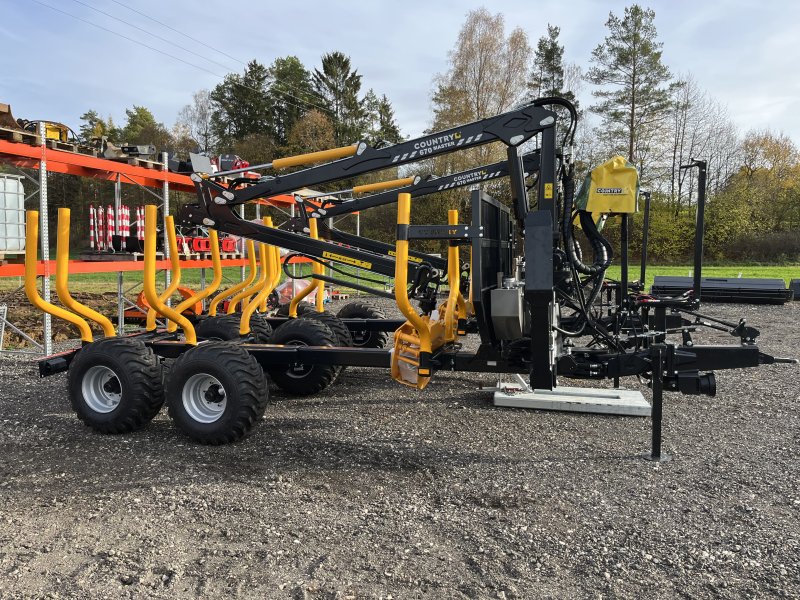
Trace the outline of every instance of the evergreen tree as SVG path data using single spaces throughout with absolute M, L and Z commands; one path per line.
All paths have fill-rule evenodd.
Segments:
M 315 69 L 313 76 L 313 87 L 321 103 L 329 112 L 333 122 L 336 145 L 344 145 L 355 142 L 362 136 L 364 128 L 364 111 L 359 95 L 361 88 L 362 77 L 357 71 L 352 69 L 350 58 L 340 52 L 337 51 L 323 55 L 321 62 L 321 69 Z
M 588 81 L 601 87 L 592 93 L 601 101 L 591 109 L 602 117 L 604 130 L 619 148 L 626 146 L 628 159 L 642 167 L 644 150 L 649 143 L 652 133 L 664 122 L 670 108 L 670 71 L 662 62 L 662 44 L 657 41 L 657 31 L 654 23 L 655 13 L 652 9 L 644 9 L 637 5 L 625 8 L 622 20 L 611 12 L 606 25 L 610 34 L 593 50 L 591 61 L 594 65 L 587 74 Z
M 368 141 L 372 144 L 385 143 L 394 144 L 399 142 L 403 139 L 395 120 L 394 110 L 387 96 L 383 95 L 379 98 L 371 88 L 364 97 L 362 103 L 365 115 L 366 133 Z
M 574 90 L 565 89 L 565 71 L 563 58 L 564 52 L 564 47 L 558 43 L 558 37 L 560 33 L 560 27 L 547 24 L 547 35 L 540 38 L 534 53 L 534 66 L 528 84 L 529 90 L 537 97 L 560 97 L 576 103 Z
M 277 58 L 268 69 L 268 84 L 267 95 L 270 112 L 269 116 L 271 133 L 277 143 L 285 146 L 288 142 L 288 136 L 294 125 L 305 113 L 309 108 L 313 108 L 315 97 L 311 82 L 311 76 L 300 60 L 294 56 L 288 56 L 284 58 Z
M 212 131 L 220 141 L 219 150 L 231 150 L 236 141 L 252 134 L 268 135 L 270 128 L 270 105 L 267 89 L 269 74 L 267 68 L 255 60 L 251 60 L 242 74 L 228 74 L 222 83 L 218 84 L 210 94 L 213 107 L 211 122 Z

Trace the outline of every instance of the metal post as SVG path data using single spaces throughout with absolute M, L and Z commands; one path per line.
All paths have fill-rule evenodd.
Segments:
M 166 223 L 166 217 L 170 214 L 169 199 L 169 184 L 165 176 L 163 184 L 163 246 L 164 250 L 163 254 L 165 259 L 170 259 L 170 253 Z M 161 156 L 163 162 L 162 169 L 165 173 L 168 169 L 168 153 L 164 151 Z M 169 286 L 171 282 L 171 269 L 165 269 L 165 288 Z M 167 306 L 171 306 L 171 301 L 169 298 L 165 301 Z
M 41 153 L 39 173 L 40 219 L 41 258 L 44 263 L 44 274 L 42 284 L 42 295 L 45 302 L 50 302 L 51 298 L 50 282 L 49 251 L 48 201 L 47 194 L 48 187 L 46 151 L 46 132 L 44 122 L 39 122 L 39 132 L 41 144 Z M 49 355 L 53 353 L 52 330 L 52 322 L 50 313 L 44 313 L 43 322 L 44 354 Z
M 694 299 L 699 303 L 701 299 L 701 291 L 704 233 L 704 219 L 706 199 L 706 173 L 707 165 L 706 161 L 694 161 L 698 168 L 698 194 L 696 224 L 694 265 L 694 280 L 693 284 L 694 294 Z
M 620 238 L 621 260 L 621 277 L 619 291 L 619 295 L 617 299 L 618 310 L 621 310 L 626 303 L 628 290 L 628 274 L 629 258 L 628 254 L 629 246 L 629 217 L 626 213 L 621 216 Z
M 356 213 L 356 236 L 360 236 L 360 211 Z M 359 285 L 361 284 L 360 279 L 360 268 L 356 269 L 357 284 Z M 358 292 L 358 295 L 360 295 L 360 292 Z
M 662 453 L 662 419 L 663 395 L 664 345 L 656 345 L 651 348 L 652 372 L 652 379 L 651 383 L 652 393 L 652 397 L 651 420 L 652 424 L 651 437 L 651 451 L 649 455 L 645 455 L 645 459 L 656 462 L 665 462 L 671 458 L 667 455 Z
M 245 255 L 246 245 L 244 237 L 240 237 L 238 242 L 239 246 L 239 252 L 244 259 Z M 240 268 L 240 280 L 244 282 L 246 275 L 246 270 L 244 264 Z M 244 219 L 245 210 L 243 203 L 239 208 L 239 214 L 242 219 Z
M 651 196 L 650 192 L 642 192 L 645 201 L 644 216 L 643 231 L 641 253 L 641 258 L 640 281 L 641 285 L 645 287 L 646 277 L 647 255 L 650 221 Z
M 120 225 L 121 205 L 121 195 L 122 195 L 120 174 L 118 174 L 114 183 L 114 200 L 115 220 L 114 233 L 120 237 L 120 251 L 124 251 L 126 241 L 121 237 L 122 233 Z M 118 314 L 118 323 L 117 332 L 119 336 L 124 335 L 124 279 L 123 272 L 117 272 Z
M 125 306 L 124 279 L 124 275 L 121 271 L 117 273 L 118 308 L 118 324 L 117 331 L 120 336 L 124 335 L 125 323 L 125 314 L 124 316 Z
M 120 174 L 118 174 L 114 183 L 114 209 L 115 213 L 114 226 L 114 235 L 121 235 L 120 223 L 121 201 L 121 183 Z
M 293 298 L 297 294 L 296 283 L 297 270 L 296 263 L 292 262 L 292 296 Z M 293 220 L 295 216 L 295 204 L 293 203 L 290 207 L 290 215 Z
M 200 291 L 204 290 L 206 287 L 206 277 L 205 268 L 200 268 Z M 202 309 L 204 313 L 206 306 L 206 299 L 204 298 L 201 303 Z

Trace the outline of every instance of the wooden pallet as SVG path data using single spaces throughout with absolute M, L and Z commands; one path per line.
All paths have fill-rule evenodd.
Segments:
M 118 158 L 113 158 L 107 159 L 113 161 L 127 164 L 132 166 L 136 166 L 150 169 L 163 170 L 163 163 L 155 161 L 146 160 L 141 158 L 133 157 L 122 157 Z
M 80 254 L 78 258 L 83 261 L 100 262 L 116 262 L 136 260 L 134 253 L 120 252 L 85 252 Z
M 51 149 L 70 152 L 97 157 L 97 150 L 93 147 L 71 142 L 62 142 L 58 140 L 48 139 L 44 142 L 48 148 Z
M 144 261 L 144 253 L 135 252 L 131 254 L 133 255 L 131 260 L 138 261 Z M 156 260 L 163 260 L 164 258 L 164 253 L 162 252 L 156 252 Z
M 40 137 L 39 135 L 22 130 L 5 128 L 0 127 L 0 139 L 23 143 L 27 143 L 31 145 L 40 145 Z

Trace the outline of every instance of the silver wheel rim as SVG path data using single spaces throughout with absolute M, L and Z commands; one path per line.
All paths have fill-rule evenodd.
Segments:
M 184 408 L 189 417 L 198 422 L 206 424 L 213 423 L 220 419 L 224 412 L 227 404 L 227 394 L 219 380 L 213 376 L 205 373 L 198 373 L 193 375 L 186 381 L 182 391 L 182 400 Z
M 101 365 L 96 365 L 89 368 L 82 379 L 81 389 L 83 398 L 87 406 L 92 410 L 98 413 L 110 413 L 118 407 L 122 398 L 121 382 L 114 371 L 108 367 Z

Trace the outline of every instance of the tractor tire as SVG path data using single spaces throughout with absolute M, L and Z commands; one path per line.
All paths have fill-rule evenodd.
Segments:
M 196 333 L 199 339 L 219 341 L 250 341 L 256 343 L 268 343 L 272 332 L 272 328 L 263 316 L 257 313 L 253 313 L 250 320 L 251 333 L 244 338 L 239 333 L 239 326 L 241 318 L 241 313 L 207 317 L 196 326 Z
M 335 335 L 338 341 L 338 346 L 345 347 L 353 347 L 353 339 L 349 330 L 344 322 L 335 315 L 329 312 L 318 312 L 314 311 L 303 314 L 301 318 L 315 320 L 325 323 Z
M 166 386 L 168 413 L 179 430 L 194 441 L 204 444 L 217 445 L 235 442 L 246 436 L 263 415 L 268 401 L 268 385 L 262 369 L 254 357 L 246 351 L 233 343 L 224 341 L 211 341 L 187 350 L 173 362 Z
M 157 415 L 164 402 L 162 367 L 160 360 L 142 341 L 131 338 L 110 337 L 88 344 L 77 353 L 70 366 L 68 376 L 68 389 L 71 405 L 80 419 L 88 426 L 101 433 L 112 434 L 128 433 L 143 428 Z
M 337 345 L 341 347 L 353 347 L 353 341 L 349 330 L 345 324 L 337 317 L 331 313 L 327 312 L 318 312 L 317 311 L 304 313 L 300 318 L 314 320 L 324 323 L 334 334 L 337 340 Z M 336 366 L 337 372 L 334 382 L 339 378 L 346 367 L 344 365 Z
M 337 316 L 341 319 L 349 318 L 360 319 L 385 319 L 386 316 L 383 310 L 368 302 L 356 300 L 347 304 L 338 311 Z M 384 331 L 354 330 L 351 333 L 354 347 L 365 348 L 385 348 L 389 340 L 389 332 Z
M 311 395 L 321 391 L 333 383 L 339 372 L 339 367 L 331 365 L 320 364 L 310 365 L 296 364 L 287 368 L 266 368 L 270 378 L 283 390 L 290 394 L 302 396 Z M 337 346 L 339 342 L 336 336 L 324 322 L 318 320 L 302 318 L 288 320 L 275 329 L 271 340 L 271 344 L 280 344 L 290 346 Z
M 306 302 L 301 302 L 297 308 L 297 312 L 298 318 L 310 312 L 317 312 L 314 306 Z M 277 317 L 289 317 L 289 304 L 287 303 L 279 306 L 275 315 Z

